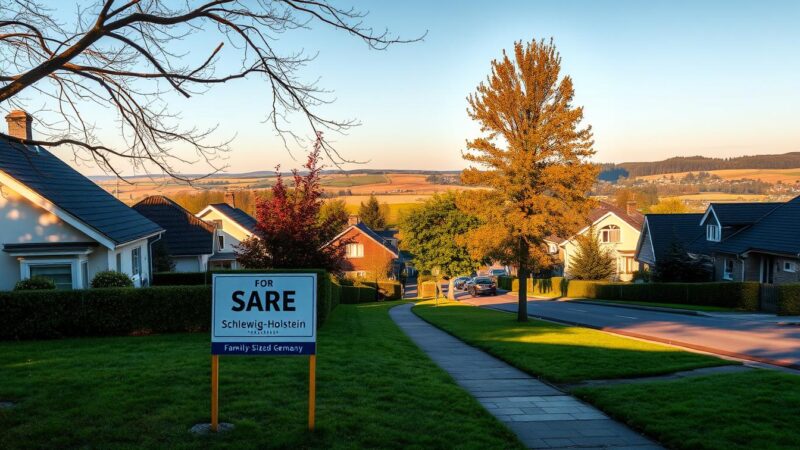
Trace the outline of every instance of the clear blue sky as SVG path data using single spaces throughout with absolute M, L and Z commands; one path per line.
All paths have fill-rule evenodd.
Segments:
M 465 141 L 478 133 L 467 116 L 465 97 L 488 75 L 491 61 L 515 41 L 553 37 L 563 59 L 563 72 L 574 77 L 577 105 L 584 105 L 586 121 L 594 127 L 598 161 L 611 162 L 658 159 L 678 155 L 733 156 L 747 154 L 800 151 L 800 2 L 794 1 L 440 1 L 399 1 L 335 0 L 335 4 L 352 5 L 371 11 L 366 22 L 410 38 L 428 31 L 424 42 L 395 46 L 384 52 L 370 50 L 354 37 L 320 27 L 282 35 L 276 46 L 286 52 L 303 48 L 320 54 L 300 75 L 335 91 L 336 102 L 321 111 L 331 118 L 356 118 L 363 123 L 344 136 L 328 135 L 347 158 L 367 161 L 370 168 L 460 169 L 465 165 L 460 156 Z M 285 168 L 296 166 L 263 119 L 270 99 L 255 80 L 217 87 L 201 97 L 174 105 L 190 123 L 219 124 L 224 133 L 237 134 L 228 163 L 232 172 L 272 168 L 278 162 Z M 198 48 L 208 48 L 211 43 L 198 40 Z

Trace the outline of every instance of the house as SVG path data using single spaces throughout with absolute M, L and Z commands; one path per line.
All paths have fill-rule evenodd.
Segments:
M 800 282 L 800 196 L 785 203 L 711 203 L 703 214 L 676 214 L 669 218 L 658 215 L 647 215 L 645 231 L 637 251 L 637 259 L 644 264 L 653 265 L 658 261 L 659 254 L 663 254 L 671 241 L 681 242 L 690 254 L 704 256 L 713 262 L 714 271 L 713 278 L 719 281 L 754 281 L 769 284 Z
M 158 240 L 164 231 L 160 226 L 124 204 L 45 149 L 39 146 L 23 145 L 0 139 L 0 241 L 3 250 L 0 254 L 0 290 L 12 289 L 17 281 L 39 275 L 53 279 L 59 288 L 70 289 L 87 288 L 95 275 L 100 271 L 115 270 L 129 275 L 137 286 L 147 286 L 151 277 L 151 243 Z M 32 117 L 25 112 L 16 110 L 5 116 L 9 126 L 9 135 L 25 139 L 32 139 Z
M 646 214 L 639 241 L 636 248 L 635 259 L 639 264 L 640 270 L 655 267 L 658 261 L 664 259 L 669 253 L 673 245 L 677 244 L 687 250 L 687 252 L 703 254 L 705 250 L 704 242 L 706 230 L 700 224 L 703 214 L 699 213 L 696 214 Z
M 556 256 L 562 261 L 563 275 L 569 278 L 569 269 L 572 259 L 576 257 L 579 251 L 578 236 L 585 235 L 593 227 L 599 238 L 601 245 L 609 250 L 616 260 L 616 279 L 623 281 L 631 281 L 633 272 L 638 270 L 638 265 L 634 259 L 639 238 L 644 220 L 644 216 L 636 210 L 636 202 L 629 202 L 624 209 L 603 201 L 589 213 L 589 224 L 574 235 L 557 243 L 558 238 L 551 238 L 547 243 L 550 252 Z
M 147 197 L 136 204 L 132 208 L 158 225 L 165 230 L 160 242 L 154 245 L 154 251 L 157 255 L 160 247 L 164 250 L 174 265 L 174 272 L 191 272 L 206 271 L 208 267 L 208 261 L 215 253 L 218 242 L 215 236 L 216 231 L 213 225 L 200 219 L 173 201 L 164 196 L 158 195 Z
M 225 203 L 210 204 L 195 215 L 200 219 L 215 226 L 216 252 L 208 259 L 208 269 L 236 269 L 240 268 L 236 258 L 236 246 L 244 240 L 256 234 L 257 220 L 242 210 L 236 207 L 234 192 L 225 192 Z
M 715 280 L 754 281 L 770 284 L 782 284 L 800 281 L 800 196 L 785 203 L 764 203 L 710 204 L 700 223 L 706 230 L 707 250 L 714 262 L 714 276 Z
M 381 278 L 385 277 L 398 278 L 403 265 L 398 248 L 369 227 L 361 221 L 351 221 L 351 225 L 323 246 L 323 248 L 331 245 L 342 244 L 346 245 L 345 262 L 344 272 L 348 277 L 373 278 Z

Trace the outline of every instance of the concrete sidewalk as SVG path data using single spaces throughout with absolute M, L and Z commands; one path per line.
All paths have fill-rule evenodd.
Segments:
M 590 406 L 465 343 L 422 320 L 411 311 L 413 304 L 404 304 L 390 310 L 390 316 L 407 335 L 435 362 L 452 376 L 459 385 L 475 397 L 487 410 L 513 430 L 527 447 L 544 449 L 569 448 L 656 449 L 661 447 Z

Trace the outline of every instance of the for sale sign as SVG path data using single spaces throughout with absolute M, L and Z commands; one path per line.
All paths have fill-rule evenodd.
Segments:
M 316 351 L 317 281 L 316 274 L 272 274 L 248 274 L 213 274 L 213 283 L 211 341 L 213 355 L 233 354 L 242 355 L 314 355 Z

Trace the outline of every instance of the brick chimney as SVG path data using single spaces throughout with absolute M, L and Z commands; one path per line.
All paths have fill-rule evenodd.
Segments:
M 232 208 L 236 208 L 235 201 L 235 193 L 232 191 L 226 191 L 225 194 L 225 203 L 232 207 Z
M 357 225 L 359 222 L 360 224 L 360 217 L 357 215 L 353 214 L 348 216 L 348 226 Z
M 635 201 L 628 201 L 626 204 L 626 214 L 629 216 L 633 216 L 637 214 L 638 213 L 637 206 L 637 202 Z
M 33 119 L 31 115 L 21 110 L 12 110 L 9 114 L 5 116 L 8 126 L 8 133 L 9 135 L 17 138 L 31 140 L 32 138 L 32 129 L 31 124 Z

